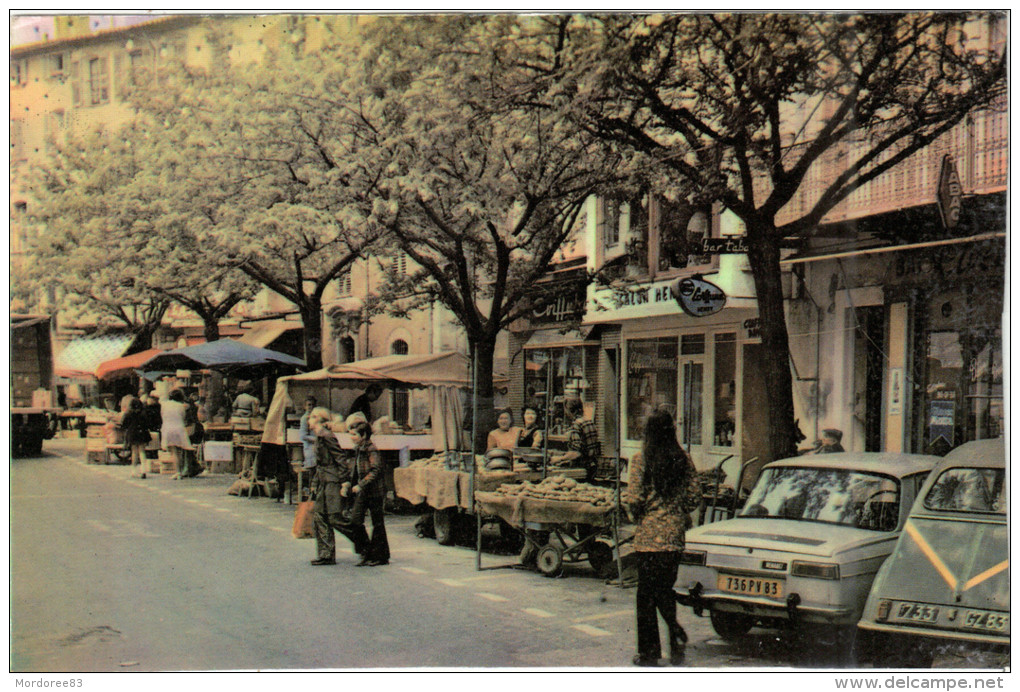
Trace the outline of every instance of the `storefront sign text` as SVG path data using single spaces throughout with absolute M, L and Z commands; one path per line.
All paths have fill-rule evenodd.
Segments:
M 724 307 L 726 300 L 726 295 L 719 287 L 702 279 L 688 278 L 683 278 L 671 285 L 670 289 L 675 299 L 685 313 L 694 317 L 703 317 L 716 313 Z
M 720 237 L 716 238 L 708 237 L 703 238 L 702 243 L 702 254 L 746 254 L 748 251 L 744 236 L 732 236 L 728 237 Z
M 744 320 L 742 324 L 743 328 L 745 329 L 747 338 L 751 339 L 760 338 L 760 318 L 754 317 L 756 318 L 749 318 Z

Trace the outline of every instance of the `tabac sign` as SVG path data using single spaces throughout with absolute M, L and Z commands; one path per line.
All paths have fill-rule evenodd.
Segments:
M 693 317 L 704 317 L 720 311 L 725 306 L 726 295 L 718 286 L 699 278 L 683 278 L 670 286 L 671 293 L 684 312 Z
M 943 159 L 937 189 L 937 204 L 944 227 L 948 229 L 953 229 L 959 224 L 962 206 L 962 184 L 955 165 L 951 157 L 947 155 Z

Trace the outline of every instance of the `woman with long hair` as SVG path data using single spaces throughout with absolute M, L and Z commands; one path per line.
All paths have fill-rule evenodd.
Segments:
M 629 469 L 629 485 L 621 498 L 635 524 L 634 548 L 638 561 L 638 585 L 636 595 L 637 653 L 632 662 L 639 666 L 657 666 L 661 653 L 657 613 L 663 617 L 668 631 L 671 665 L 680 665 L 683 660 L 687 635 L 676 620 L 676 604 L 673 587 L 677 577 L 680 556 L 684 548 L 688 517 L 700 500 L 700 487 L 692 461 L 678 443 L 675 423 L 668 411 L 660 409 L 651 413 L 646 423 L 642 452 L 632 460 Z

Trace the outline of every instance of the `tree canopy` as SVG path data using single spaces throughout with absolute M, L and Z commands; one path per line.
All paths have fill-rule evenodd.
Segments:
M 551 270 L 563 248 L 573 242 L 588 197 L 626 173 L 617 156 L 564 117 L 510 98 L 505 88 L 515 86 L 524 75 L 513 54 L 492 48 L 491 35 L 510 26 L 505 17 L 379 17 L 360 39 L 351 83 L 363 132 L 387 163 L 377 218 L 391 231 L 398 246 L 421 268 L 416 274 L 390 283 L 388 303 L 403 311 L 435 299 L 451 310 L 466 330 L 469 343 L 478 356 L 479 401 L 486 402 L 492 397 L 492 359 L 498 333 L 528 310 L 530 289 Z
M 975 110 L 995 105 L 1004 96 L 1006 56 L 988 38 L 991 16 L 984 14 L 914 12 L 859 14 L 816 13 L 559 16 L 522 18 L 518 31 L 501 37 L 506 50 L 521 49 L 533 81 L 521 83 L 521 99 L 546 104 L 550 111 L 564 110 L 584 129 L 625 152 L 643 157 L 650 188 L 668 197 L 720 203 L 743 222 L 758 302 L 762 341 L 767 354 L 766 385 L 774 403 L 770 417 L 770 441 L 774 458 L 793 454 L 796 440 L 788 343 L 780 279 L 780 243 L 786 238 L 809 234 L 834 207 L 860 188 L 926 147 Z M 822 184 L 816 195 L 805 197 L 805 184 L 812 176 Z M 791 203 L 807 200 L 801 210 Z

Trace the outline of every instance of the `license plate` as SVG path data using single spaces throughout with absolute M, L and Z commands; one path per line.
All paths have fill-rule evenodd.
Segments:
M 926 604 L 905 602 L 897 603 L 894 615 L 894 619 L 899 621 L 920 622 L 926 622 L 933 623 L 937 622 L 939 613 L 939 607 Z
M 1009 629 L 1009 614 L 984 611 L 969 610 L 964 613 L 963 624 L 964 628 L 984 631 L 1007 632 Z
M 781 598 L 783 594 L 783 580 L 767 579 L 732 575 L 720 574 L 717 581 L 717 588 L 723 591 L 740 594 Z

